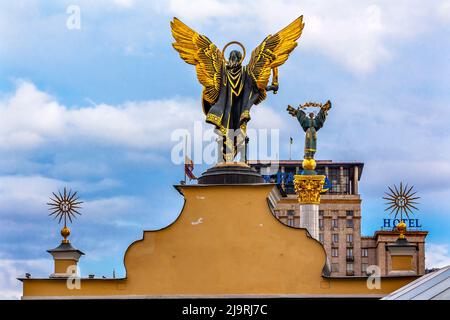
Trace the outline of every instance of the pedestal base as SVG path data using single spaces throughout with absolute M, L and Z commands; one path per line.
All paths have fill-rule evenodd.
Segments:
M 214 184 L 246 184 L 263 183 L 264 180 L 260 174 L 254 169 L 250 167 L 246 164 L 241 162 L 234 162 L 230 163 L 220 163 L 204 172 L 198 179 L 198 184 L 205 184 L 209 185 Z

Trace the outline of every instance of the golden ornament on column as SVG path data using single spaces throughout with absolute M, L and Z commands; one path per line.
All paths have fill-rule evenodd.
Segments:
M 299 202 L 303 204 L 320 204 L 320 193 L 322 192 L 325 180 L 325 175 L 294 175 L 294 187 L 297 194 Z

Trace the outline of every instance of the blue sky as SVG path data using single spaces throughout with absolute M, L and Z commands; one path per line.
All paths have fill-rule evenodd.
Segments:
M 46 202 L 51 192 L 66 186 L 79 191 L 84 202 L 83 215 L 72 227 L 71 243 L 86 253 L 81 262 L 82 273 L 111 276 L 113 268 L 120 277 L 124 275 L 123 254 L 130 243 L 142 236 L 142 230 L 161 227 L 171 222 L 179 214 L 183 200 L 172 186 L 182 178 L 182 167 L 171 163 L 171 133 L 177 129 L 191 129 L 195 120 L 203 120 L 200 101 L 201 90 L 192 67 L 184 63 L 172 48 L 169 22 L 175 15 L 199 32 L 205 34 L 220 48 L 230 40 L 239 40 L 250 51 L 268 34 L 276 32 L 300 15 L 304 15 L 305 27 L 297 49 L 280 69 L 280 91 L 252 110 L 251 128 L 280 129 L 280 158 L 287 158 L 289 153 L 288 136 L 294 136 L 293 154 L 298 158 L 302 152 L 302 132 L 285 110 L 287 104 L 332 100 L 333 106 L 326 126 L 319 133 L 319 159 L 364 161 L 365 167 L 360 186 L 363 200 L 363 234 L 370 235 L 382 224 L 384 204 L 381 198 L 387 186 L 402 181 L 415 185 L 421 196 L 418 217 L 430 233 L 427 239 L 427 266 L 441 266 L 450 263 L 450 214 L 450 149 L 449 145 L 450 93 L 450 1 L 281 1 L 159 1 L 0 1 L 0 298 L 20 297 L 21 286 L 14 278 L 28 272 L 36 276 L 48 276 L 53 263 L 46 251 L 60 243 L 59 226 L 47 216 Z M 69 5 L 80 7 L 81 29 L 67 29 Z M 200 173 L 205 166 L 198 165 L 195 172 Z

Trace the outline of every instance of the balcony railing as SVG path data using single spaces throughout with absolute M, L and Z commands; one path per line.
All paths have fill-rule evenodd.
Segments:
M 354 260 L 354 256 L 347 256 L 346 259 L 347 262 L 353 262 Z
M 347 276 L 354 276 L 354 271 L 351 271 L 347 270 L 346 273 Z

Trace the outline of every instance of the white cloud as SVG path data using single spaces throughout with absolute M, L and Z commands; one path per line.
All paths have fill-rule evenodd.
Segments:
M 113 179 L 107 178 L 92 182 L 74 181 L 65 181 L 37 175 L 32 176 L 0 176 L 0 215 L 9 215 L 13 214 L 17 217 L 18 213 L 29 217 L 39 214 L 44 214 L 48 213 L 48 208 L 46 204 L 51 194 L 66 187 L 70 190 L 78 190 L 81 198 L 83 194 L 113 189 L 121 184 Z M 106 223 L 115 215 L 128 211 L 132 208 L 136 208 L 139 203 L 139 198 L 116 196 L 111 197 L 99 198 L 88 201 L 83 198 L 83 212 L 89 212 L 89 214 L 94 220 Z
M 130 8 L 134 6 L 135 5 L 135 1 L 133 0 L 114 0 L 114 1 L 117 5 L 121 7 Z
M 227 4 L 226 1 L 210 0 L 198 0 L 194 1 L 178 0 L 169 1 L 168 10 L 176 14 L 189 17 L 192 20 L 202 20 L 206 18 L 213 17 L 234 17 L 237 13 L 241 13 L 245 7 L 244 5 L 237 1 L 229 1 Z
M 168 2 L 123 0 L 105 1 L 90 1 L 82 0 L 79 4 L 81 9 L 83 41 L 78 42 L 67 36 L 65 25 L 66 14 L 64 8 L 50 10 L 56 14 L 51 15 L 46 11 L 46 7 L 37 1 L 27 1 L 26 5 L 17 5 L 13 2 L 2 4 L 3 8 L 0 12 L 0 35 L 3 40 L 0 44 L 0 56 L 19 65 L 25 64 L 22 54 L 31 50 L 38 61 L 47 61 L 50 49 L 53 53 L 53 59 L 62 61 L 73 52 L 83 55 L 101 50 L 119 47 L 127 54 L 149 53 L 161 35 L 167 33 L 161 32 L 160 27 L 166 28 L 171 15 L 176 15 L 200 32 L 211 36 L 215 35 L 219 46 L 231 40 L 240 40 L 249 46 L 255 46 L 268 34 L 273 34 L 295 18 L 303 14 L 306 25 L 304 33 L 300 41 L 302 50 L 308 50 L 316 54 L 327 56 L 357 74 L 366 74 L 374 71 L 377 66 L 396 54 L 397 44 L 405 41 L 422 37 L 425 32 L 450 21 L 450 5 L 448 0 L 432 1 L 408 0 L 388 1 L 352 0 L 343 1 L 287 0 L 274 1 L 268 0 L 230 1 L 206 0 L 172 0 Z M 123 9 L 133 15 L 133 19 L 123 19 Z M 108 15 L 104 15 L 107 8 Z M 91 42 L 95 40 L 95 47 Z M 48 37 L 38 36 L 44 34 Z
M 50 260 L 41 259 L 31 260 L 25 260 L 3 259 L 0 258 L 0 300 L 5 299 L 20 299 L 22 295 L 22 283 L 16 278 L 20 277 L 24 277 L 27 272 L 32 274 L 33 277 L 47 277 L 51 272 L 52 264 Z
M 450 252 L 448 244 L 442 244 L 426 243 L 426 268 L 439 268 L 450 265 Z
M 31 150 L 48 145 L 57 145 L 61 148 L 85 143 L 91 146 L 111 146 L 139 150 L 143 151 L 156 148 L 168 148 L 167 142 L 170 141 L 170 134 L 176 129 L 192 129 L 195 121 L 203 121 L 204 117 L 202 113 L 200 100 L 182 99 L 153 100 L 140 102 L 128 102 L 118 106 L 102 104 L 80 108 L 72 109 L 60 104 L 55 98 L 38 89 L 31 82 L 19 82 L 17 89 L 13 94 L 0 101 L 0 149 L 15 150 Z M 282 122 L 278 114 L 266 106 L 255 106 L 251 125 L 255 128 L 265 128 L 280 127 Z M 100 165 L 93 167 L 84 165 L 79 171 L 108 170 Z M 79 163 L 67 162 L 58 171 L 78 167 Z M 210 129 L 209 124 L 203 129 Z
M 142 199 L 135 197 L 119 196 L 115 196 L 117 197 L 103 198 L 83 202 L 83 211 L 88 212 L 90 217 L 95 221 L 99 222 L 108 223 L 117 223 L 113 218 L 118 217 L 122 217 L 122 219 L 125 214 L 129 214 L 131 212 L 137 212 L 137 207 L 145 208 L 146 204 Z
M 158 100 L 139 102 L 129 102 L 119 106 L 114 106 L 103 104 L 75 109 L 70 109 L 57 102 L 55 98 L 39 90 L 31 82 L 20 82 L 14 94 L 0 101 L 0 148 L 15 149 L 34 149 L 46 144 L 52 143 L 77 144 L 88 140 L 91 145 L 95 144 L 136 148 L 162 147 L 166 144 L 170 136 L 171 131 L 178 128 L 186 128 L 192 126 L 194 120 L 201 119 L 201 109 L 200 102 L 189 99 Z
M 249 123 L 249 128 L 260 129 L 279 129 L 283 127 L 285 121 L 280 113 L 275 111 L 272 107 L 265 105 L 257 105 L 252 107 L 251 112 L 251 120 Z
M 56 190 L 65 185 L 65 182 L 59 180 L 38 176 L 0 176 L 0 214 L 20 213 L 27 214 L 38 212 L 46 212 L 45 203 L 48 202 L 48 197 Z
M 437 9 L 438 15 L 445 23 L 450 23 L 450 2 L 449 0 L 445 0 L 447 1 L 444 1 L 439 5 Z
M 171 0 L 168 10 L 183 19 L 195 29 L 194 25 L 201 26 L 203 30 L 196 30 L 204 34 L 214 34 L 219 30 L 223 33 L 220 37 L 225 39 L 228 35 L 241 37 L 260 34 L 261 38 L 267 34 L 272 34 L 300 15 L 304 15 L 305 27 L 300 43 L 301 47 L 330 57 L 346 67 L 355 73 L 364 74 L 372 71 L 381 63 L 395 54 L 393 47 L 396 41 L 402 41 L 408 38 L 418 37 L 425 31 L 435 24 L 434 20 L 437 14 L 444 15 L 447 7 L 444 2 L 438 11 L 439 5 L 420 1 L 382 1 L 375 4 L 371 1 L 335 1 L 331 2 L 313 1 L 296 1 L 286 0 L 274 2 L 269 0 L 248 1 L 244 2 L 233 0 L 224 2 L 197 0 Z

